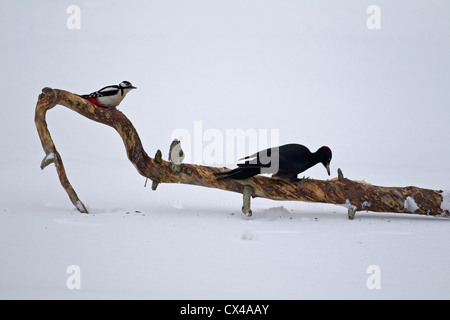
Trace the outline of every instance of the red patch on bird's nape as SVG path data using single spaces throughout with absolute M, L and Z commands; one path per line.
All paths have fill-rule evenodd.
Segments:
M 331 149 L 327 146 L 325 146 L 321 147 L 327 149 L 330 153 L 330 158 L 332 158 L 332 153 Z
M 88 97 L 87 100 L 91 102 L 97 106 L 99 107 L 106 108 L 105 106 L 100 103 L 97 99 L 92 97 Z

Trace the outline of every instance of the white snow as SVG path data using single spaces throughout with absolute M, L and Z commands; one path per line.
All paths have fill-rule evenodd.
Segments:
M 350 200 L 348 199 L 346 199 L 346 202 L 341 206 L 343 206 L 348 209 L 352 210 L 356 210 L 358 208 L 355 205 L 351 204 Z
M 410 212 L 413 212 L 419 209 L 419 207 L 416 203 L 413 197 L 408 196 L 405 200 L 404 203 L 404 208 Z
M 367 208 L 371 206 L 371 203 L 367 201 L 364 201 L 362 204 L 362 208 Z
M 55 154 L 52 152 L 51 152 L 44 158 L 43 162 L 46 162 L 54 159 L 55 158 Z
M 134 123 L 147 153 L 152 157 L 159 148 L 166 160 L 173 132 L 187 130 L 191 135 L 191 145 L 208 155 L 228 148 L 213 149 L 207 135 L 198 137 L 192 129 L 200 120 L 206 132 L 246 131 L 265 132 L 279 131 L 279 144 L 299 142 L 315 150 L 325 144 L 333 150 L 332 177 L 340 167 L 347 178 L 385 186 L 416 186 L 450 191 L 450 155 L 448 121 L 450 117 L 449 72 L 450 2 L 431 3 L 423 1 L 381 4 L 381 31 L 366 28 L 367 7 L 354 1 L 327 2 L 327 6 L 311 1 L 134 1 L 80 1 L 81 30 L 66 28 L 67 2 L 44 1 L 5 1 L 0 12 L 0 34 L 2 50 L 0 86 L 6 90 L 0 106 L 0 137 L 0 182 L 0 299 L 107 299 L 111 298 L 172 299 L 450 299 L 450 273 L 443 266 L 450 265 L 450 220 L 445 218 L 401 214 L 358 212 L 351 222 L 347 217 L 347 206 L 252 199 L 252 218 L 241 214 L 242 194 L 179 184 L 160 184 L 154 192 L 127 159 L 122 140 L 112 128 L 93 122 L 59 105 L 47 112 L 48 127 L 64 163 L 69 180 L 90 214 L 79 214 L 61 186 L 54 166 L 39 170 L 44 155 L 33 120 L 37 97 L 45 86 L 85 94 L 127 79 L 137 87 L 117 107 Z M 316 179 L 329 178 L 320 164 L 301 174 Z M 381 289 L 369 289 L 367 283 L 378 283 L 375 274 L 366 270 L 380 270 Z M 78 277 L 76 270 L 80 270 L 80 289 L 69 289 L 66 283 Z M 450 194 L 445 191 L 442 208 L 450 209 Z M 183 149 L 187 158 L 195 158 L 185 142 Z M 414 210 L 412 197 L 405 205 Z M 235 153 L 235 159 L 248 155 Z
M 77 201 L 75 205 L 77 209 L 81 212 L 85 211 L 84 210 L 84 205 L 79 201 Z
M 450 212 L 450 191 L 444 191 L 442 192 L 443 200 L 441 205 L 441 209 L 443 210 L 446 210 Z
M 257 239 L 257 235 L 254 233 L 250 231 L 246 230 L 242 233 L 241 238 L 243 240 L 255 240 Z

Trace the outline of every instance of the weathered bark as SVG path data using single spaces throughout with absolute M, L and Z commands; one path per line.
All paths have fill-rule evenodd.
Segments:
M 276 200 L 289 200 L 337 204 L 347 206 L 349 210 L 349 218 L 353 218 L 354 212 L 359 211 L 409 213 L 429 215 L 448 215 L 448 211 L 441 208 L 443 197 L 442 191 L 432 190 L 415 187 L 382 187 L 355 181 L 344 178 L 340 171 L 339 178 L 325 181 L 319 180 L 307 180 L 304 184 L 287 182 L 283 180 L 262 176 L 258 176 L 244 180 L 235 180 L 229 179 L 217 180 L 214 174 L 225 169 L 198 165 L 168 162 L 163 160 L 159 149 L 154 158 L 148 156 L 132 123 L 123 113 L 115 109 L 100 108 L 76 95 L 63 90 L 44 88 L 38 99 L 35 116 L 35 123 L 46 155 L 41 165 L 42 170 L 50 163 L 55 163 L 58 174 L 62 185 L 68 194 L 72 202 L 80 212 L 87 212 L 86 208 L 78 198 L 67 178 L 61 157 L 57 151 L 47 127 L 45 115 L 48 110 L 59 104 L 77 112 L 91 120 L 99 122 L 114 128 L 122 138 L 129 159 L 141 175 L 153 180 L 152 189 L 156 189 L 158 183 L 180 183 L 220 189 L 244 194 L 244 204 L 243 211 L 250 216 L 249 196 L 266 198 Z M 410 206 L 406 203 L 413 200 L 418 207 L 413 213 Z

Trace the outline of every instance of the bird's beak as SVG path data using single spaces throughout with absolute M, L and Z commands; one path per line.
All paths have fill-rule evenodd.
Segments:
M 330 164 L 329 163 L 325 166 L 328 174 L 330 177 Z
M 133 89 L 137 89 L 137 87 L 132 86 L 129 88 Z

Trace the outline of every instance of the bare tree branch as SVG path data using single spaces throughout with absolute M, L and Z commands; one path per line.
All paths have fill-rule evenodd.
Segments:
M 159 149 L 154 158 L 149 157 L 145 151 L 137 132 L 128 118 L 121 112 L 115 109 L 100 108 L 86 100 L 72 93 L 63 90 L 44 88 L 39 96 L 35 113 L 35 123 L 46 155 L 41 165 L 42 170 L 51 163 L 55 163 L 58 175 L 62 185 L 73 203 L 80 212 L 87 213 L 87 209 L 79 199 L 67 178 L 61 157 L 56 148 L 47 127 L 46 118 L 46 112 L 57 105 L 62 105 L 84 116 L 89 119 L 112 127 L 117 131 L 123 140 L 128 157 L 141 175 L 153 180 L 152 189 L 156 190 L 158 183 L 181 183 L 213 188 L 240 193 L 244 194 L 244 203 L 243 210 L 246 214 L 251 215 L 250 202 L 250 197 L 260 197 L 275 200 L 289 200 L 326 203 L 345 205 L 349 210 L 349 218 L 352 219 L 357 211 L 408 213 L 427 215 L 448 215 L 449 211 L 441 208 L 443 200 L 443 192 L 415 187 L 382 187 L 346 179 L 340 171 L 339 178 L 325 181 L 319 180 L 307 180 L 302 186 L 300 182 L 293 183 L 278 179 L 259 176 L 244 180 L 237 180 L 229 179 L 217 180 L 214 174 L 225 169 L 220 168 L 180 163 L 183 155 L 181 149 L 177 149 L 179 156 L 177 162 L 163 160 Z M 178 143 L 173 143 L 171 150 L 176 147 Z

